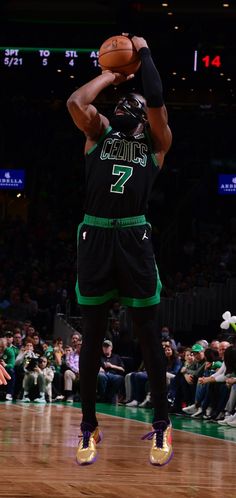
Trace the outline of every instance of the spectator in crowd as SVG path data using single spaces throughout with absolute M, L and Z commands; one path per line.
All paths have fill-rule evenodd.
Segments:
M 18 354 L 22 346 L 22 341 L 23 339 L 21 329 L 19 327 L 15 327 L 14 329 L 13 336 L 13 345 L 17 353 Z
M 76 380 L 78 384 L 79 379 L 79 362 L 80 354 L 82 343 L 82 339 L 78 339 L 75 343 L 75 347 L 72 351 L 65 355 L 65 360 L 64 381 L 64 385 L 65 401 L 68 403 L 73 403 L 74 399 L 73 394 L 73 384 Z
M 13 344 L 14 339 L 13 332 L 11 331 L 6 331 L 4 335 L 7 341 L 7 347 L 12 348 L 12 349 L 14 353 L 15 357 L 15 359 L 19 352 L 19 348 L 15 347 L 14 342 Z
M 53 401 L 59 401 L 64 400 L 63 392 L 64 388 L 63 375 L 61 371 L 62 357 L 64 353 L 63 344 L 62 340 L 57 339 L 53 341 L 47 340 L 42 344 L 43 350 L 43 354 L 47 359 L 47 366 L 52 368 L 54 375 L 52 383 L 52 397 Z M 72 352 L 72 347 L 71 350 Z
M 182 364 L 177 352 L 175 348 L 171 344 L 168 338 L 161 341 L 165 344 L 164 348 L 166 359 L 166 368 L 167 390 L 167 398 L 170 405 L 174 405 L 175 395 L 175 387 L 174 380 L 176 375 L 181 368 Z M 133 381 L 134 386 L 133 392 L 138 393 L 134 399 L 129 403 L 125 406 L 138 406 L 142 408 L 148 408 L 152 406 L 151 395 L 150 391 L 148 391 L 145 398 L 143 397 L 145 390 L 145 386 L 148 387 L 148 382 L 146 371 L 142 372 L 138 372 L 131 378 L 131 382 Z M 140 381 L 142 381 L 142 385 L 143 389 L 140 394 Z M 143 399 L 140 402 L 140 397 Z
M 193 418 L 205 415 L 209 404 L 209 400 L 208 391 L 209 384 L 202 384 L 198 381 L 196 388 L 195 395 L 195 400 L 194 404 L 183 408 L 183 412 L 189 415 Z M 207 378 L 217 371 L 221 367 L 222 363 L 219 359 L 218 353 L 214 350 L 208 347 L 204 352 L 204 356 L 205 360 L 203 376 Z
M 21 395 L 22 386 L 25 373 L 27 372 L 27 366 L 32 358 L 36 359 L 39 357 L 34 352 L 33 340 L 29 337 L 26 341 L 26 345 L 22 347 L 17 356 L 15 362 L 15 368 L 16 380 L 15 384 L 14 397 L 15 399 L 19 399 Z
M 36 355 L 41 356 L 43 353 L 43 342 L 41 341 L 39 333 L 36 331 L 33 332 L 32 338 L 34 349 L 35 354 L 38 354 Z
M 236 348 L 234 344 L 225 350 L 224 358 L 225 368 L 226 366 L 225 375 L 225 379 L 226 385 L 230 392 L 229 396 L 224 412 L 224 417 L 222 420 L 218 420 L 218 424 L 223 425 L 228 425 L 232 427 L 236 427 L 236 411 L 235 413 L 236 405 Z
M 115 404 L 117 403 L 119 394 L 124 393 L 124 376 L 125 370 L 123 362 L 120 356 L 112 353 L 113 345 L 111 341 L 107 339 L 104 339 L 102 348 L 103 352 L 101 358 L 101 365 L 99 373 L 98 372 L 97 390 L 100 401 Z
M 0 363 L 3 368 L 4 368 L 11 378 L 8 381 L 6 389 L 6 401 L 12 401 L 13 399 L 14 388 L 15 378 L 15 373 L 14 369 L 15 363 L 15 355 L 12 347 L 8 347 L 7 344 L 7 340 L 4 336 L 3 338 L 0 338 Z
M 164 325 L 161 329 L 161 335 L 162 341 L 167 341 L 167 340 L 171 342 L 171 346 L 175 349 L 177 349 L 177 346 L 175 341 L 170 332 L 169 327 L 165 326 Z
M 223 362 L 221 366 L 218 370 L 208 377 L 199 377 L 199 384 L 205 384 L 210 383 L 208 394 L 209 399 L 208 404 L 210 408 L 209 412 L 202 416 L 206 420 L 217 420 L 224 419 L 224 415 L 223 411 L 227 402 L 229 395 L 229 391 L 225 383 L 225 377 L 226 367 L 224 361 L 224 356 L 225 352 L 230 345 L 229 341 L 221 341 L 219 347 L 219 358 Z
M 22 324 L 21 333 L 22 331 L 22 339 L 26 340 L 25 339 L 29 336 L 30 338 L 31 334 L 27 331 L 29 331 L 29 329 L 32 325 L 32 324 L 31 320 L 25 320 Z
M 71 339 L 71 343 L 72 349 L 76 350 L 77 344 L 78 342 L 82 341 L 82 335 L 78 332 L 74 332 L 73 334 L 72 332 Z
M 216 339 L 213 339 L 210 343 L 209 347 L 214 350 L 218 352 L 219 352 L 219 349 L 220 341 Z
M 38 365 L 40 370 L 44 377 L 45 385 L 45 396 L 47 401 L 50 402 L 52 401 L 52 384 L 54 377 L 54 371 L 52 367 L 48 365 L 48 360 L 45 356 L 41 356 L 38 361 Z
M 54 348 L 52 342 L 53 341 L 47 340 L 46 341 L 42 343 L 43 355 L 47 358 L 48 362 L 48 366 L 52 366 L 55 367 L 56 365 L 54 350 Z
M 148 380 L 147 373 L 144 366 L 144 362 L 142 361 L 140 366 L 137 372 L 133 372 L 129 373 L 125 376 L 125 383 L 126 399 L 129 399 L 126 403 L 126 407 L 136 407 L 140 405 L 143 401 L 146 395 L 146 387 Z
M 61 365 L 61 361 L 63 354 L 64 356 L 64 350 L 63 341 L 59 336 L 58 338 L 54 340 L 53 345 L 53 349 L 56 361 L 58 365 Z
M 36 332 L 35 327 L 32 326 L 30 322 L 25 322 L 25 324 L 23 326 L 23 344 L 27 344 L 26 343 L 29 337 L 30 338 L 32 339 L 35 332 Z
M 176 394 L 175 387 L 174 378 L 175 380 L 176 375 L 181 368 L 182 364 L 178 354 L 176 348 L 173 347 L 173 345 L 168 345 L 170 346 L 165 346 L 164 350 L 167 361 L 166 371 L 167 383 L 167 393 L 168 403 L 172 406 L 173 406 L 175 399 Z
M 182 413 L 182 408 L 183 404 L 189 406 L 194 404 L 195 394 L 197 382 L 201 374 L 204 370 L 204 365 L 205 361 L 204 356 L 204 348 L 201 344 L 195 343 L 192 347 L 189 354 L 189 350 L 187 350 L 186 355 L 186 359 L 185 363 L 182 367 L 178 372 L 174 380 L 175 392 L 175 399 L 170 411 L 174 413 Z
M 46 396 L 45 398 L 46 391 L 49 395 L 51 401 L 51 383 L 54 375 L 53 370 L 49 367 L 47 367 L 47 359 L 45 356 L 40 358 L 31 358 L 25 367 L 25 373 L 23 381 L 23 393 L 22 402 L 27 403 L 32 400 L 37 403 L 44 404 L 46 403 Z

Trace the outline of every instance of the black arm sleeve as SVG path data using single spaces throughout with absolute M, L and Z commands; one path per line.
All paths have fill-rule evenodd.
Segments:
M 144 96 L 146 100 L 148 107 L 162 107 L 164 104 L 163 95 L 163 91 L 162 82 L 158 71 L 153 61 L 149 47 L 142 47 L 138 52 L 140 56 L 141 62 L 141 73 L 142 81 Z

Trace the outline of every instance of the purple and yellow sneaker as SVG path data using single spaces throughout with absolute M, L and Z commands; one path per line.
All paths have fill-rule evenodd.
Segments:
M 92 464 L 96 460 L 97 452 L 96 446 L 102 439 L 102 434 L 98 427 L 97 427 L 91 432 L 88 430 L 83 431 L 79 437 L 80 439 L 78 449 L 76 455 L 76 460 L 79 465 L 87 465 Z
M 165 465 L 169 463 L 173 456 L 172 439 L 172 426 L 170 422 L 168 425 L 166 421 L 158 421 L 153 424 L 153 431 L 152 431 L 145 435 L 142 439 L 148 439 L 148 440 L 152 439 L 152 446 L 150 452 L 150 462 L 152 465 L 161 466 Z

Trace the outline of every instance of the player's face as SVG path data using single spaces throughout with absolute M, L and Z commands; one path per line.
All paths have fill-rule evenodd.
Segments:
M 110 120 L 110 124 L 114 129 L 123 133 L 127 135 L 132 135 L 137 128 L 145 123 L 147 118 L 146 119 L 145 101 L 135 94 L 128 94 L 128 95 L 120 99 L 116 107 L 113 115 Z
M 141 122 L 146 120 L 146 115 L 145 102 L 143 98 L 142 97 L 135 94 L 127 94 L 129 95 L 125 96 L 119 100 L 117 105 L 115 109 L 115 113 L 116 115 L 123 114 L 128 114 L 134 117 L 139 119 Z

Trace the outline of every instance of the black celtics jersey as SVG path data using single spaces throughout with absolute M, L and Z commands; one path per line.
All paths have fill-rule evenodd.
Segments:
M 98 143 L 91 148 L 86 155 L 86 199 L 84 208 L 86 213 L 93 216 L 112 218 L 118 218 L 134 216 L 146 213 L 148 200 L 152 186 L 159 169 L 155 155 L 152 149 L 150 139 L 147 133 L 142 133 L 135 136 L 125 136 L 109 127 L 101 138 Z

